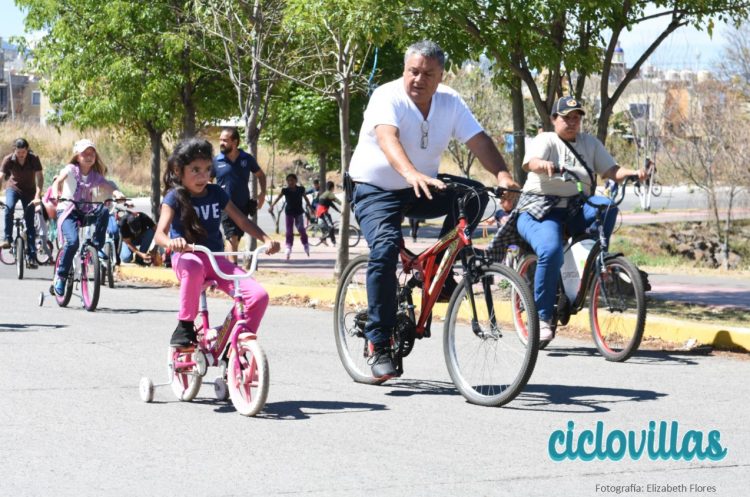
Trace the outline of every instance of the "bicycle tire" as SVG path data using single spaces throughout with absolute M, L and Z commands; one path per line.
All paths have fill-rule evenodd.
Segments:
M 100 271 L 101 269 L 97 251 L 93 246 L 87 244 L 84 249 L 80 266 L 80 282 L 81 296 L 84 308 L 90 312 L 95 312 L 100 295 L 101 281 Z
M 14 241 L 14 247 L 16 263 L 16 267 L 17 279 L 21 280 L 24 276 L 25 264 L 25 242 L 22 236 L 17 236 Z
M 651 195 L 655 197 L 659 197 L 661 195 L 662 191 L 662 187 L 661 183 L 655 181 L 652 183 L 651 190 Z
M 231 351 L 228 358 L 227 373 L 227 386 L 232 403 L 237 411 L 244 416 L 254 416 L 264 408 L 267 399 L 270 383 L 270 373 L 266 354 L 255 338 L 244 338 L 240 337 L 238 341 L 239 369 L 234 357 L 235 351 Z
M 645 326 L 646 314 L 646 298 L 640 273 L 635 265 L 624 257 L 618 256 L 605 260 L 606 273 L 610 281 L 602 281 L 602 274 L 596 274 L 592 281 L 590 292 L 589 315 L 592 335 L 597 348 L 607 361 L 624 362 L 636 352 L 641 342 Z
M 318 223 L 312 223 L 307 227 L 308 241 L 309 246 L 319 246 L 323 242 L 324 234 L 323 230 Z
M 188 402 L 193 400 L 196 396 L 202 384 L 202 377 L 198 372 L 198 366 L 177 370 L 174 366 L 175 355 L 182 355 L 182 361 L 187 362 L 194 361 L 194 355 L 202 352 L 192 349 L 178 352 L 175 348 L 170 346 L 168 357 L 168 372 L 170 380 L 170 387 L 178 400 Z
M 477 278 L 471 282 L 470 289 L 474 298 L 475 308 L 467 295 L 466 280 L 458 285 L 449 302 L 444 327 L 444 355 L 448 371 L 457 389 L 470 403 L 495 407 L 504 405 L 513 400 L 522 390 L 532 374 L 538 354 L 539 326 L 536 307 L 526 282 L 514 270 L 499 264 L 493 264 L 486 268 L 477 269 Z M 527 336 L 525 344 L 517 338 L 518 331 L 515 324 L 517 310 L 513 304 L 514 296 L 524 301 Z
M 10 247 L 12 248 L 0 249 L 0 261 L 4 264 L 8 265 L 12 265 L 16 263 L 16 260 L 14 251 L 14 247 Z
M 47 240 L 43 240 L 37 237 L 36 242 L 36 257 L 37 263 L 41 265 L 45 265 L 49 263 L 54 257 L 53 252 L 54 250 L 54 246 L 51 241 Z
M 107 256 L 107 260 L 103 261 L 103 265 L 101 273 L 101 282 L 102 284 L 106 283 L 109 288 L 114 288 L 114 284 L 113 265 L 112 259 L 114 255 L 113 250 L 114 243 L 111 241 L 107 241 L 102 249 Z
M 537 258 L 535 254 L 531 253 L 521 256 L 516 265 L 516 270 L 520 277 L 525 281 L 528 286 L 529 291 L 533 294 L 534 288 L 534 273 L 535 271 Z M 527 341 L 528 333 L 523 323 L 516 320 L 517 331 L 519 331 L 518 336 L 519 340 L 525 345 Z M 511 295 L 515 298 L 513 299 L 514 311 L 517 307 L 521 311 L 520 307 L 523 305 L 523 301 L 516 298 L 516 295 Z
M 65 291 L 62 296 L 58 295 L 54 290 L 54 288 L 51 288 L 51 292 L 57 302 L 58 306 L 62 307 L 66 307 L 70 301 L 72 296 L 73 288 L 73 278 L 69 277 L 66 277 Z M 58 251 L 54 270 L 53 279 L 58 273 L 58 268 L 62 260 L 63 251 Z
M 372 376 L 368 362 L 370 351 L 370 345 L 364 333 L 363 325 L 366 320 L 368 306 L 366 286 L 366 273 L 370 258 L 366 255 L 362 255 L 351 260 L 342 273 L 337 289 L 334 307 L 334 332 L 338 355 L 346 371 L 355 382 L 374 385 L 384 383 L 385 379 L 377 379 Z
M 347 238 L 349 248 L 357 246 L 360 241 L 362 236 L 361 231 L 359 228 L 350 224 L 348 231 L 349 234 Z M 339 231 L 340 234 L 340 228 Z

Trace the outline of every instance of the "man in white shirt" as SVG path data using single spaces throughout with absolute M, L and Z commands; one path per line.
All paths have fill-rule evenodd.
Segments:
M 357 146 L 352 158 L 349 174 L 354 182 L 353 205 L 356 217 L 370 248 L 367 282 L 368 304 L 368 318 L 364 333 L 375 348 L 371 361 L 373 377 L 387 379 L 396 375 L 390 344 L 391 332 L 396 323 L 397 301 L 396 269 L 402 237 L 401 226 L 404 216 L 426 219 L 446 216 L 441 235 L 456 226 L 455 195 L 451 190 L 443 192 L 445 185 L 437 176 L 441 156 L 453 137 L 464 142 L 485 168 L 496 176 L 500 186 L 518 188 L 492 139 L 485 133 L 467 106 L 455 91 L 441 84 L 444 70 L 445 56 L 441 48 L 433 42 L 421 41 L 406 50 L 403 77 L 379 87 L 371 97 L 366 110 Z M 486 195 L 467 204 L 468 218 L 477 224 L 487 202 Z M 449 296 L 455 286 L 455 281 L 449 279 L 441 297 Z M 451 178 L 452 181 L 482 186 L 478 183 L 463 178 Z M 438 191 L 433 197 L 430 186 Z

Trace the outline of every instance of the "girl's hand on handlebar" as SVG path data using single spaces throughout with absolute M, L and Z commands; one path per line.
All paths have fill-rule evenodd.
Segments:
M 183 252 L 187 250 L 190 246 L 184 238 L 180 237 L 178 238 L 170 239 L 168 247 L 172 252 Z
M 280 251 L 280 243 L 277 241 L 270 238 L 265 238 L 264 243 L 268 247 L 267 251 L 267 255 L 271 255 Z

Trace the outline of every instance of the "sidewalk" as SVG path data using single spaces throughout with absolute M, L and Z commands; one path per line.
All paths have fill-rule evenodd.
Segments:
M 651 278 L 652 290 L 647 296 L 661 300 L 689 302 L 709 306 L 734 306 L 745 310 L 750 309 L 750 282 L 710 277 L 654 273 Z M 646 323 L 646 330 L 644 335 L 679 344 L 692 340 L 722 348 L 735 348 L 739 346 L 750 351 L 750 323 L 742 326 L 727 326 L 721 322 L 707 323 L 672 318 L 648 313 Z M 260 260 L 259 279 L 262 283 L 264 271 L 289 272 L 323 278 L 332 278 L 336 255 L 335 248 L 323 246 L 311 247 L 311 256 L 307 257 L 302 250 L 301 244 L 296 243 L 289 262 L 280 254 Z M 271 298 L 306 297 L 312 300 L 334 302 L 336 288 L 332 285 L 328 287 L 296 286 L 277 284 L 263 284 Z M 154 268 L 123 264 L 119 273 L 124 277 L 176 284 L 176 278 L 170 268 Z M 350 249 L 350 259 L 367 252 L 366 246 L 362 240 L 358 246 Z M 420 239 L 417 243 L 407 242 L 409 247 L 420 250 L 429 246 L 432 239 Z M 587 315 L 583 312 L 574 318 L 583 329 L 589 328 Z

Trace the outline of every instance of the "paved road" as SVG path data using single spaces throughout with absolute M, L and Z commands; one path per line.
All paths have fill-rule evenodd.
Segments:
M 699 356 L 674 353 L 643 353 L 624 364 L 608 363 L 596 354 L 590 341 L 559 340 L 541 355 L 527 390 L 506 408 L 494 409 L 468 405 L 450 383 L 442 356 L 440 334 L 418 343 L 406 364 L 406 377 L 377 388 L 351 383 L 336 357 L 329 311 L 287 307 L 269 309 L 260 336 L 271 366 L 271 389 L 267 406 L 258 418 L 242 418 L 228 403 L 215 401 L 207 384 L 193 403 L 178 403 L 167 389 L 157 390 L 154 404 L 142 404 L 136 387 L 142 374 L 159 380 L 165 376 L 166 343 L 175 324 L 176 290 L 131 284 L 103 291 L 98 312 L 83 312 L 75 296 L 69 309 L 61 309 L 49 300 L 40 309 L 35 298 L 48 284 L 48 269 L 17 282 L 10 267 L 0 267 L 0 287 L 4 302 L 0 326 L 0 349 L 5 353 L 0 368 L 0 496 L 124 496 L 141 495 L 262 496 L 285 495 L 334 496 L 568 496 L 616 495 L 598 490 L 596 485 L 641 485 L 656 484 L 713 485 L 714 492 L 652 492 L 647 495 L 744 496 L 750 483 L 750 432 L 743 417 L 750 394 L 750 361 L 722 356 Z M 665 460 L 636 459 L 552 462 L 547 452 L 551 432 L 565 429 L 571 420 L 577 432 L 594 429 L 602 421 L 605 435 L 615 430 L 648 430 L 649 421 L 679 422 L 679 440 L 689 430 L 721 432 L 720 445 L 728 450 L 723 460 Z M 229 302 L 210 300 L 217 319 Z

